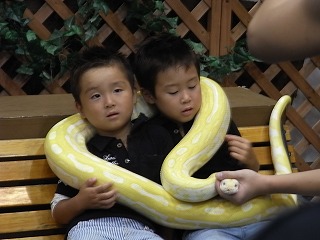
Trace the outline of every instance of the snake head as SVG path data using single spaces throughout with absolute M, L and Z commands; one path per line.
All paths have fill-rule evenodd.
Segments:
M 238 192 L 239 186 L 239 182 L 235 179 L 225 179 L 221 181 L 220 185 L 220 189 L 221 189 L 223 193 L 228 194 L 234 194 Z

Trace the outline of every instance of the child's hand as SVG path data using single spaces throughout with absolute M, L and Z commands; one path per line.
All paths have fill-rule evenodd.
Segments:
M 79 204 L 81 204 L 83 209 L 100 209 L 98 208 L 108 209 L 112 207 L 116 202 L 117 196 L 117 192 L 113 189 L 112 188 L 112 183 L 110 182 L 99 186 L 95 186 L 97 180 L 94 178 L 90 178 L 82 185 L 77 196 Z
M 99 186 L 95 186 L 97 180 L 94 178 L 90 178 L 80 187 L 79 192 L 76 196 L 71 198 L 62 200 L 58 203 L 56 205 L 53 211 L 53 216 L 57 223 L 64 224 L 69 224 L 72 219 L 82 213 L 88 209 L 108 209 L 112 207 L 116 202 L 117 197 L 117 193 L 112 187 L 112 183 L 107 183 Z
M 259 170 L 259 162 L 258 162 L 255 154 L 252 147 L 251 142 L 244 138 L 236 135 L 226 135 L 225 139 L 227 142 L 229 146 L 230 155 L 239 161 L 250 169 L 257 171 Z

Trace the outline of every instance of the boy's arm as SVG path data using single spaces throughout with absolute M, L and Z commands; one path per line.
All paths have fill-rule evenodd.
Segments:
M 247 39 L 249 50 L 253 56 L 266 62 L 278 62 L 288 60 L 293 60 L 302 59 L 320 54 L 320 17 L 319 13 L 320 7 L 320 0 L 264 0 L 257 12 L 253 17 L 249 24 L 247 31 Z
M 96 179 L 88 179 L 80 189 L 78 194 L 74 197 L 68 199 L 64 199 L 60 201 L 54 206 L 52 211 L 52 215 L 56 222 L 60 224 L 67 224 L 75 217 L 79 215 L 88 209 L 97 209 L 101 208 L 106 209 L 111 208 L 115 204 L 117 197 L 116 191 L 112 189 L 112 183 L 108 183 L 103 185 L 98 186 L 94 186 L 96 182 Z
M 81 202 L 77 201 L 77 197 L 72 197 L 74 198 L 64 199 L 60 200 L 54 207 L 52 210 L 52 215 L 56 222 L 60 224 L 67 224 L 75 217 L 81 214 L 85 209 L 81 207 Z

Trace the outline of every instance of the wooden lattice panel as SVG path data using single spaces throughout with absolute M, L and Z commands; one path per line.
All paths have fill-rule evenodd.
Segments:
M 225 77 L 222 86 L 245 86 L 253 91 L 270 97 L 276 100 L 282 95 L 287 94 L 293 97 L 293 103 L 287 112 L 288 124 L 292 133 L 292 142 L 299 157 L 309 163 L 312 163 L 311 167 L 320 167 L 320 113 L 319 80 L 312 80 L 319 74 L 320 58 L 316 57 L 304 62 L 285 62 L 271 65 L 257 62 L 246 64 L 242 71 L 237 72 Z M 178 17 L 177 33 L 186 38 L 191 38 L 195 41 L 200 42 L 204 45 L 209 54 L 217 56 L 226 54 L 236 41 L 245 37 L 246 29 L 252 17 L 258 9 L 261 3 L 252 1 L 228 0 L 165 0 L 166 14 L 171 17 Z M 146 34 L 126 18 L 128 11 L 125 1 L 106 1 L 111 9 L 106 16 L 101 12 L 102 23 L 95 38 L 89 41 L 87 45 L 111 45 L 125 54 L 129 59 L 134 55 L 135 46 L 145 38 Z M 14 72 L 21 64 L 21 59 L 17 59 L 4 52 L 0 52 L 0 96 L 10 95 L 67 93 L 69 89 L 69 77 L 68 72 L 61 77 L 53 76 L 53 82 L 42 82 L 38 79 L 31 79 Z M 78 8 L 75 0 L 44 0 L 42 1 L 28 1 L 28 7 L 25 12 L 25 16 L 33 20 L 28 25 L 41 39 L 48 39 L 53 31 L 63 27 L 63 22 L 77 12 Z

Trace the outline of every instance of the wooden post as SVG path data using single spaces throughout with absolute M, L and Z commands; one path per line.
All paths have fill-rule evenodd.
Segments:
M 222 3 L 221 23 L 221 28 L 220 47 L 220 55 L 224 55 L 228 54 L 229 50 L 231 49 L 234 44 L 233 40 L 232 42 L 231 31 L 231 23 L 232 11 L 231 7 L 230 0 L 223 0 Z
M 220 33 L 221 27 L 221 22 L 222 4 L 222 0 L 211 0 L 211 12 L 209 16 L 208 25 L 208 31 L 210 32 L 209 47 L 209 54 L 215 56 L 219 56 L 220 54 L 220 45 L 221 31 Z

